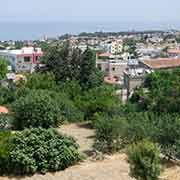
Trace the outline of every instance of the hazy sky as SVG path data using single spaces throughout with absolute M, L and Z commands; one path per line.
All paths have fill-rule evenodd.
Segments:
M 0 16 L 0 21 L 30 21 L 41 20 L 45 21 L 49 20 L 58 21 L 58 20 L 63 21 L 110 21 L 164 21 L 172 22 L 170 21 L 178 22 L 180 19 L 180 0 L 0 0 L 1 5 Z

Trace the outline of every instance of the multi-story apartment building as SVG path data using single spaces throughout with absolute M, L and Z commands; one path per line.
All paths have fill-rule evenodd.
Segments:
M 18 72 L 24 71 L 33 72 L 34 70 L 34 69 L 39 62 L 39 58 L 43 55 L 43 53 L 40 48 L 26 47 L 24 47 L 24 48 L 16 50 L 1 50 L 0 52 L 0 56 L 4 58 L 9 62 L 11 66 L 13 71 Z
M 118 54 L 122 53 L 123 47 L 122 41 L 113 41 L 111 44 L 111 49 L 110 50 L 112 54 Z
M 102 49 L 103 50 L 106 52 L 113 54 L 121 54 L 123 50 L 123 44 L 121 40 L 112 40 L 114 41 L 105 42 L 101 43 L 100 46 Z
M 119 58 L 118 57 L 113 55 L 109 53 L 104 53 L 102 54 L 97 55 L 96 64 L 97 68 L 103 72 L 104 72 L 105 76 L 110 78 L 112 78 L 110 79 L 115 78 L 117 82 L 120 81 L 118 82 L 122 81 L 123 77 L 123 73 L 124 71 L 127 67 L 127 61 Z
M 138 60 L 135 61 L 128 64 L 128 66 L 127 70 L 124 71 L 124 86 L 128 93 L 127 92 L 128 97 L 133 91 L 133 89 L 139 86 L 143 83 L 145 76 L 145 75 L 153 72 L 157 70 L 170 70 L 175 69 L 180 67 L 180 58 L 158 58 L 156 59 Z

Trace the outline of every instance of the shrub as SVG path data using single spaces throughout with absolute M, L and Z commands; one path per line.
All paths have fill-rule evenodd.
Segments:
M 0 130 L 3 129 L 1 130 L 10 129 L 12 128 L 13 121 L 13 117 L 11 115 L 7 114 L 0 114 Z
M 143 141 L 136 144 L 131 145 L 128 150 L 128 160 L 130 164 L 130 175 L 135 178 L 139 180 L 157 180 L 159 175 L 160 175 L 160 157 L 159 159 L 160 154 L 159 150 L 156 145 L 151 142 L 147 141 L 148 140 L 143 140 Z
M 74 100 L 76 97 L 81 95 L 81 88 L 78 81 L 76 81 L 70 80 L 72 81 L 61 82 L 59 83 L 58 88 L 59 88 L 61 92 L 65 93 L 71 100 Z
M 12 149 L 12 146 L 9 141 L 10 137 L 12 136 L 10 132 L 6 131 L 0 131 L 0 174 L 4 174 L 4 173 L 8 172 L 9 160 L 9 154 Z
M 81 156 L 78 152 L 78 146 L 73 138 L 60 134 L 56 131 L 52 129 L 47 130 L 40 128 L 36 128 L 31 130 L 27 129 L 16 133 L 11 137 L 10 137 L 8 141 L 7 146 L 3 146 L 3 149 L 0 149 L 0 158 L 4 157 L 4 161 L 0 162 L 0 166 L 2 162 L 5 167 L 6 167 L 2 173 L 19 174 L 17 175 L 30 174 L 34 174 L 35 172 L 39 172 L 44 173 L 48 171 L 54 171 L 63 170 L 81 160 Z M 4 140 L 0 139 L 0 145 L 5 142 L 6 138 Z M 14 148 L 8 148 L 12 146 Z
M 120 137 L 120 133 L 122 129 L 123 126 L 121 126 L 123 121 L 121 118 L 114 117 L 114 118 L 109 117 L 107 114 L 96 114 L 96 119 L 94 123 L 95 125 L 94 124 L 96 131 L 96 140 L 94 146 L 98 151 L 101 151 L 105 153 L 112 153 L 117 151 L 121 149 L 122 147 L 121 139 Z
M 8 73 L 8 67 L 7 69 L 8 64 L 7 60 L 2 58 L 1 56 L 0 58 L 0 80 L 4 79 L 5 78 L 7 73 Z
M 35 127 L 41 127 L 45 128 L 54 127 L 58 126 L 58 125 L 60 121 L 60 110 L 58 106 L 57 101 L 52 99 L 49 94 L 48 95 L 46 91 L 41 90 L 37 91 L 33 91 L 26 96 L 19 99 L 15 102 L 14 102 L 12 106 L 12 110 L 14 113 L 15 120 L 14 121 L 14 125 L 16 129 L 22 129 L 26 127 L 28 128 Z
M 179 113 L 180 111 L 179 105 L 180 103 L 180 85 L 179 81 L 180 77 L 180 69 L 175 69 L 177 70 L 169 71 L 159 71 L 149 74 L 145 79 L 144 85 L 140 88 L 135 90 L 134 94 L 131 99 L 132 102 L 138 104 L 139 108 L 140 106 L 142 110 L 148 110 L 153 111 L 159 113 Z
M 57 103 L 60 111 L 61 117 L 63 121 L 72 122 L 79 122 L 84 120 L 84 113 L 77 108 L 72 100 L 69 99 L 68 95 L 67 95 L 64 93 L 56 93 L 52 91 L 48 91 L 50 92 L 47 92 Z
M 9 88 L 4 87 L 0 87 L 0 104 L 2 105 L 6 105 L 12 103 L 15 99 L 14 93 L 13 90 L 12 90 Z
M 166 114 L 159 116 L 156 118 L 156 122 L 157 122 L 154 128 L 156 130 L 152 139 L 160 145 L 161 150 L 163 154 L 170 158 L 174 158 L 175 157 L 180 158 L 180 156 L 178 155 L 180 151 L 179 151 L 180 133 L 180 115 L 176 114 Z
M 145 138 L 153 138 L 156 130 L 157 120 L 156 115 L 152 113 L 148 112 L 136 112 L 132 113 L 128 113 L 124 119 L 125 123 L 124 128 L 123 126 L 123 131 L 120 132 L 121 136 L 121 139 L 125 141 L 127 144 L 131 144 L 131 143 L 140 141 Z
M 53 73 L 35 73 L 31 74 L 28 74 L 27 78 L 27 82 L 25 83 L 25 87 L 29 88 L 30 89 L 47 89 L 52 90 L 56 88 L 56 83 L 55 78 Z
M 94 88 L 84 93 L 84 95 L 79 98 L 76 99 L 76 105 L 85 113 L 86 119 L 90 119 L 93 115 L 93 114 L 99 112 L 97 113 L 105 112 L 111 114 L 120 104 L 120 100 L 113 94 L 114 90 L 114 89 L 108 86 L 99 86 L 101 87 Z

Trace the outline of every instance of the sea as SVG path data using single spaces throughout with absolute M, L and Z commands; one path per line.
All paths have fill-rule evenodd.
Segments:
M 56 37 L 65 34 L 78 34 L 82 32 L 112 32 L 129 31 L 158 30 L 168 30 L 173 29 L 180 30 L 180 23 L 164 23 L 158 22 L 154 23 L 146 21 L 147 22 L 66 22 L 62 21 L 64 22 L 0 22 L 0 40 L 34 40 L 41 39 L 45 36 L 50 37 Z

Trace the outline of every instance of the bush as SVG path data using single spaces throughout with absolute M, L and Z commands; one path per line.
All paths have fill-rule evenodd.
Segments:
M 5 78 L 7 73 L 8 73 L 8 67 L 7 69 L 8 64 L 7 60 L 2 58 L 1 56 L 0 58 L 0 80 L 4 79 Z
M 143 141 L 136 144 L 131 145 L 128 150 L 128 160 L 130 164 L 130 175 L 135 178 L 139 180 L 158 180 L 158 176 L 160 175 L 160 157 L 159 159 L 160 154 L 159 149 L 152 143 L 146 140 L 143 140 Z
M 101 151 L 106 152 L 114 152 L 119 150 L 134 142 L 137 142 L 143 139 L 148 137 L 153 139 L 156 131 L 154 115 L 150 113 L 134 113 L 130 114 L 130 113 L 123 117 L 117 116 L 112 116 L 112 117 L 106 114 L 97 114 L 97 112 L 94 116 L 93 121 L 94 126 L 96 130 L 96 139 L 95 148 Z
M 127 144 L 127 145 L 132 143 L 135 142 L 141 141 L 142 139 L 149 138 L 154 138 L 155 132 L 156 131 L 157 119 L 155 114 L 148 112 L 140 112 L 138 113 L 131 113 L 127 114 L 124 120 L 123 131 L 120 132 L 122 141 L 123 139 Z
M 121 126 L 123 121 L 123 119 L 115 117 L 113 118 L 110 117 L 106 114 L 96 114 L 96 119 L 94 123 L 95 125 L 94 124 L 96 131 L 96 140 L 94 146 L 96 150 L 106 153 L 112 153 L 117 151 L 121 149 L 122 148 L 122 144 L 120 134 L 121 136 L 120 132 L 122 131 L 123 126 Z
M 76 81 L 70 80 L 72 81 L 61 82 L 59 83 L 58 88 L 59 88 L 61 92 L 65 93 L 71 100 L 74 100 L 76 97 L 81 95 L 81 91 L 82 91 L 78 81 Z
M 12 145 L 10 144 L 10 140 L 9 142 L 11 136 L 12 136 L 10 132 L 6 131 L 0 131 L 0 174 L 4 174 L 4 173 L 8 172 L 9 160 L 9 154 L 12 149 Z
M 84 93 L 84 95 L 79 98 L 77 98 L 75 102 L 78 107 L 85 113 L 86 119 L 88 119 L 88 120 L 96 113 L 100 113 L 105 112 L 109 114 L 113 114 L 111 113 L 117 108 L 119 108 L 120 102 L 120 101 L 114 94 L 114 90 L 112 87 L 108 86 L 101 86 L 96 88 L 95 88 L 88 91 Z
M 62 121 L 73 122 L 79 122 L 84 120 L 84 113 L 81 111 L 75 106 L 73 101 L 69 99 L 68 95 L 64 94 L 66 93 L 62 93 L 58 92 L 58 93 L 52 91 L 48 91 L 47 94 L 49 94 L 54 101 L 56 101 L 56 102 L 58 105 L 59 111 L 60 109 L 61 119 Z
M 48 171 L 54 171 L 63 170 L 79 161 L 82 158 L 78 152 L 78 146 L 75 142 L 73 138 L 65 136 L 59 133 L 52 129 L 44 130 L 46 129 L 34 129 L 30 129 L 32 130 L 27 129 L 23 131 L 15 133 L 10 139 L 9 137 L 9 143 L 7 147 L 4 152 L 5 154 L 5 160 L 9 162 L 3 165 L 6 166 L 5 173 L 16 174 L 20 175 L 27 174 L 34 174 L 35 172 L 39 172 L 44 173 Z M 9 145 L 11 146 L 14 148 L 9 148 Z M 4 142 L 4 140 L 0 141 L 0 142 Z M 0 153 L 2 150 L 0 148 Z
M 152 139 L 160 145 L 161 150 L 163 154 L 170 158 L 172 158 L 177 157 L 175 158 L 180 158 L 180 156 L 178 155 L 180 151 L 179 149 L 180 135 L 180 115 L 176 114 L 163 114 L 165 115 L 158 116 L 156 119 L 156 124 L 154 127 L 155 131 L 154 135 Z
M 45 89 L 52 90 L 56 88 L 56 83 L 55 78 L 53 73 L 35 73 L 31 74 L 28 74 L 27 78 L 27 82 L 25 83 L 25 87 L 29 88 L 30 89 Z
M 6 105 L 12 103 L 15 99 L 14 93 L 13 90 L 12 90 L 9 88 L 4 87 L 0 87 L 0 104 L 2 105 Z
M 16 129 L 21 129 L 35 127 L 41 127 L 46 128 L 53 127 L 57 127 L 60 122 L 61 119 L 60 110 L 58 106 L 57 101 L 51 98 L 49 94 L 48 95 L 46 91 L 41 90 L 39 91 L 33 91 L 26 96 L 19 99 L 15 102 L 14 102 L 12 106 L 12 110 L 14 113 L 15 120 L 14 121 L 14 125 Z
M 0 114 L 0 130 L 11 129 L 12 127 L 13 121 L 13 117 L 11 115 L 7 114 Z
M 142 110 L 146 110 L 153 111 L 159 113 L 180 113 L 180 107 L 179 109 L 180 99 L 180 85 L 179 81 L 180 77 L 180 69 L 175 69 L 177 70 L 169 71 L 159 71 L 149 74 L 145 79 L 145 81 L 141 88 L 135 90 L 134 94 L 131 99 L 132 102 L 138 104 L 138 105 Z

